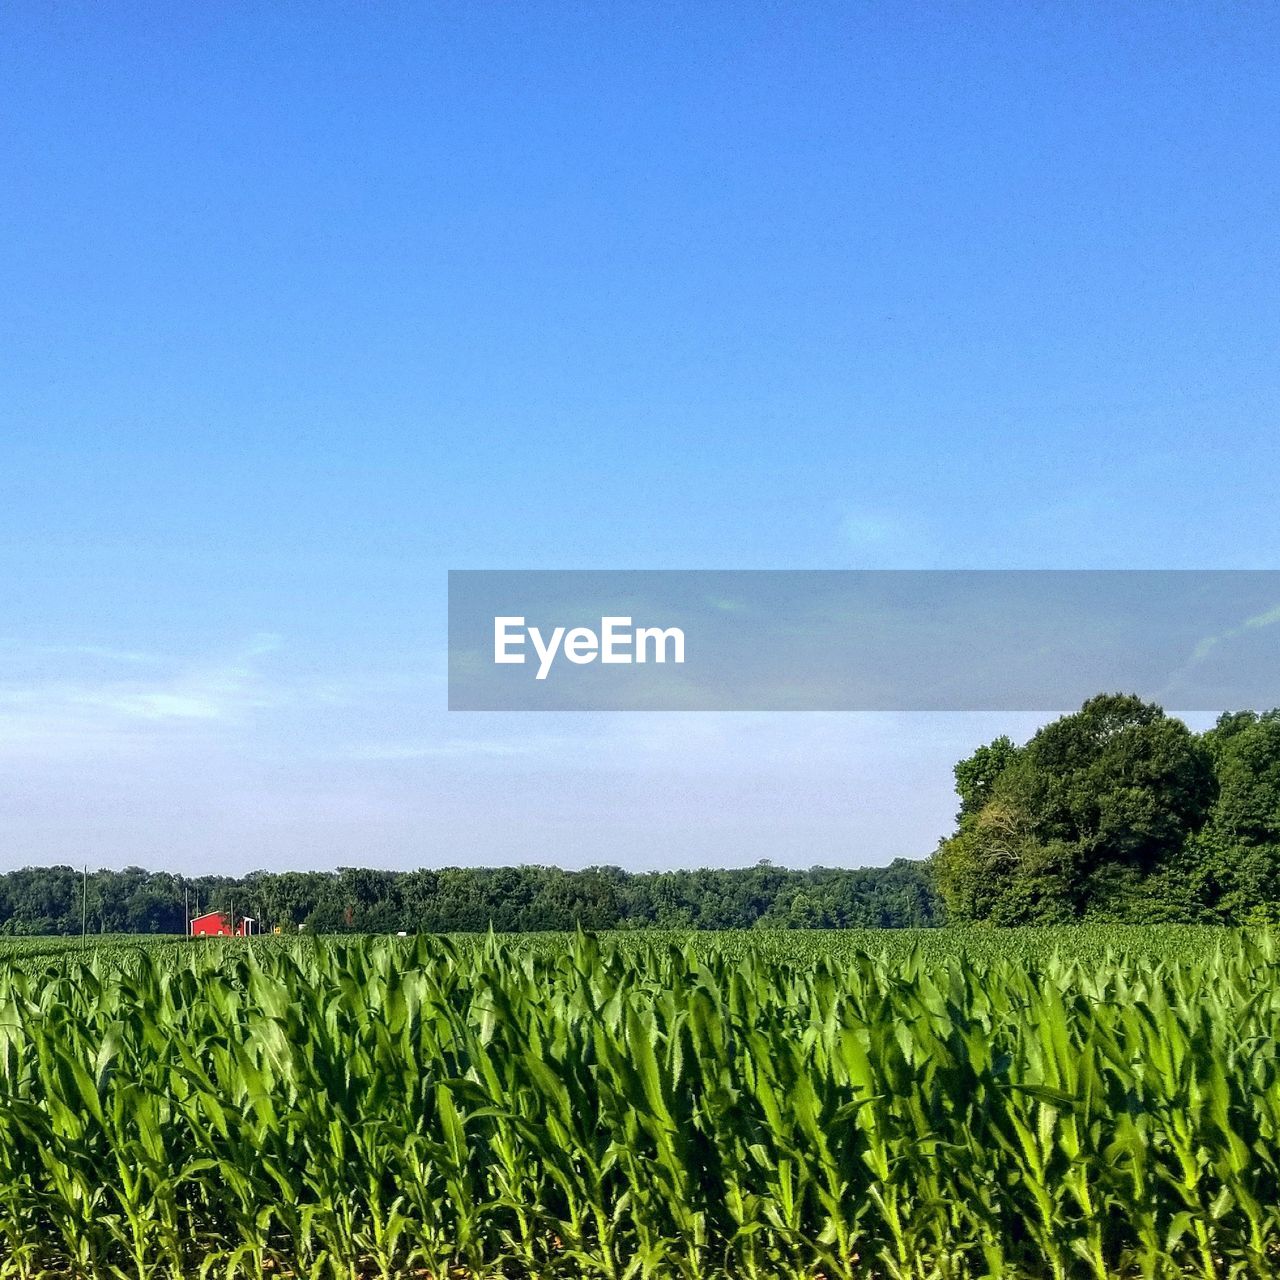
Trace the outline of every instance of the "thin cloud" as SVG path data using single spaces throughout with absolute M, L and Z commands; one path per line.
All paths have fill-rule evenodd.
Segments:
M 360 763 L 389 763 L 436 759 L 463 759 L 471 757 L 509 758 L 534 754 L 539 750 L 539 745 L 533 741 L 512 737 L 471 740 L 457 739 L 434 742 L 393 742 L 356 744 L 340 752 L 341 758 Z
M 4 656 L 11 673 L 0 681 L 0 750 L 54 750 L 73 753 L 101 750 L 105 746 L 154 742 L 156 733 L 169 734 L 203 726 L 239 724 L 281 701 L 282 694 L 264 676 L 261 660 L 281 647 L 278 635 L 255 635 L 228 656 L 192 662 L 84 645 L 34 647 L 24 650 L 8 644 Z M 85 672 L 75 657 L 108 658 L 125 669 Z M 142 665 L 158 668 L 142 674 Z
M 1261 614 L 1244 620 L 1239 626 L 1205 638 L 1199 641 L 1193 651 L 1191 660 L 1183 670 L 1185 671 L 1202 661 L 1219 645 L 1244 636 L 1247 632 L 1262 629 L 1280 623 L 1280 605 Z
M 1222 646 L 1256 632 L 1280 623 L 1280 604 L 1270 609 L 1246 619 L 1237 626 L 1203 638 L 1196 643 L 1187 662 L 1172 675 L 1167 685 L 1161 692 L 1161 696 L 1166 699 L 1177 696 L 1177 690 L 1196 669 L 1206 662 L 1210 655 Z
M 874 515 L 853 513 L 846 516 L 841 523 L 841 532 L 847 541 L 857 547 L 879 547 L 893 539 L 899 532 L 897 525 L 892 521 Z
M 86 658 L 105 663 L 128 666 L 163 666 L 175 662 L 174 656 L 137 650 L 127 650 L 91 644 L 80 644 L 25 646 L 11 640 L 0 641 L 0 656 L 21 655 L 28 659 L 37 659 L 67 657 Z

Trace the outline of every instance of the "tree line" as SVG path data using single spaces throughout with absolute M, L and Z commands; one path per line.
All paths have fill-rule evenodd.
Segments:
M 960 805 L 955 832 L 942 842 L 933 859 L 934 877 L 951 922 L 1004 925 L 1069 923 L 1084 920 L 1128 922 L 1194 922 L 1244 925 L 1280 922 L 1280 710 L 1224 713 L 1211 730 L 1198 734 L 1154 704 L 1130 695 L 1099 695 L 1076 712 L 1048 724 L 1020 747 L 1004 736 L 978 749 L 954 769 Z
M 332 872 L 255 872 L 243 877 L 184 877 L 136 868 L 82 874 L 71 867 L 26 868 L 0 875 L 0 934 L 79 934 L 83 923 L 90 933 L 181 933 L 196 910 L 216 910 L 290 932 L 505 932 L 656 927 L 676 929 L 926 927 L 942 924 L 1031 925 L 1085 921 L 1280 924 L 1280 711 L 1227 713 L 1200 735 L 1159 707 L 1131 695 L 1107 694 L 1046 725 L 1022 746 L 1002 735 L 954 766 L 959 807 L 955 828 L 927 861 L 900 859 L 882 868 L 793 870 L 762 863 L 750 868 L 632 873 L 610 866 L 574 871 L 538 866 L 383 871 L 351 867 Z
M 387 871 L 351 867 L 332 872 L 255 872 L 243 877 L 185 877 L 137 868 L 83 872 L 67 866 L 27 868 L 0 875 L 0 933 L 23 935 L 78 935 L 83 923 L 90 933 L 185 933 L 187 916 L 212 909 L 286 932 L 482 932 L 491 927 L 500 932 L 657 927 L 678 929 L 924 927 L 940 923 L 940 907 L 926 863 L 901 859 L 884 868 L 791 870 L 765 863 L 739 870 L 688 870 L 634 874 L 608 866 L 576 871 L 538 866 Z

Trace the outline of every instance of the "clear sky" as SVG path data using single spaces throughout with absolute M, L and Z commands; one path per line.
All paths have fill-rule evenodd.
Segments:
M 181 869 L 531 861 L 630 865 L 869 863 L 928 852 L 951 818 L 950 763 L 986 736 L 1035 728 L 1012 717 L 450 715 L 444 709 L 445 572 L 449 568 L 1280 567 L 1280 243 L 1280 8 L 1262 4 L 427 5 L 8 3 L 0 19 L 0 866 L 54 860 Z

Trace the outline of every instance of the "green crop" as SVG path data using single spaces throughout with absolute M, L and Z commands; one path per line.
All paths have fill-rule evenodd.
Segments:
M 39 946 L 16 941 L 0 964 L 0 1273 L 129 1277 L 469 1274 L 631 1280 L 716 1277 L 938 1278 L 1274 1277 L 1280 1265 L 1280 952 L 1273 940 L 1207 930 L 1084 930 L 1077 934 L 761 935 L 226 942 Z

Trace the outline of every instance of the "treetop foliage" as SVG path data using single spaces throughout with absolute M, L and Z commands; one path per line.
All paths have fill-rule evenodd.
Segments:
M 1004 925 L 1065 923 L 1081 920 L 1145 922 L 1168 921 L 1239 923 L 1280 919 L 1280 711 L 1223 714 L 1213 729 L 1199 736 L 1159 707 L 1131 695 L 1107 694 L 1090 699 L 1079 711 L 1047 724 L 1020 748 L 1002 736 L 957 764 L 954 775 L 961 804 L 955 833 L 941 844 L 932 862 L 950 920 Z

